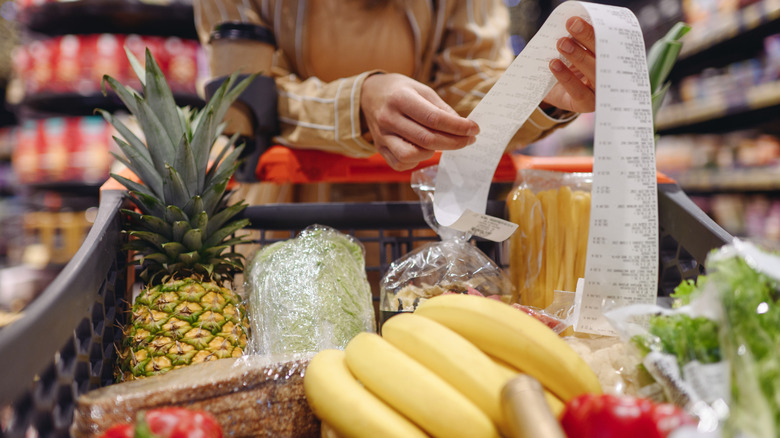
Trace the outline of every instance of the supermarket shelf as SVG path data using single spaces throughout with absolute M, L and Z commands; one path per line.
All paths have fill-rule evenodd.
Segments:
M 683 40 L 683 46 L 678 60 L 671 74 L 672 81 L 697 72 L 704 66 L 725 65 L 746 57 L 746 51 L 753 47 L 759 50 L 765 37 L 780 32 L 780 0 L 763 0 L 747 6 L 735 13 L 716 17 L 707 22 L 695 25 Z
M 728 98 L 724 96 L 714 96 L 705 100 L 700 100 L 668 105 L 661 108 L 656 121 L 657 132 L 662 135 L 698 132 L 724 132 L 736 129 L 742 129 L 775 119 L 780 113 L 780 81 L 775 81 L 752 87 L 746 91 L 740 90 Z
M 689 194 L 728 193 L 763 192 L 780 192 L 780 167 L 761 168 L 721 169 L 722 170 L 704 169 L 690 170 L 677 177 L 679 185 Z
M 74 93 L 39 93 L 34 95 L 26 96 L 17 106 L 33 112 L 27 116 L 33 117 L 38 116 L 42 117 L 54 115 L 85 116 L 95 115 L 94 110 L 98 108 L 111 112 L 125 110 L 125 106 L 117 96 L 112 93 L 106 96 L 101 94 L 85 95 Z M 196 95 L 184 94 L 175 94 L 174 97 L 179 105 L 200 108 L 204 106 L 204 101 Z
M 161 4 L 147 3 L 137 0 L 79 0 L 67 2 L 50 2 L 25 8 L 19 13 L 19 21 L 31 31 L 51 36 L 70 34 L 102 33 L 137 34 L 165 36 L 177 36 L 183 38 L 196 39 L 193 10 L 191 4 L 179 3 Z

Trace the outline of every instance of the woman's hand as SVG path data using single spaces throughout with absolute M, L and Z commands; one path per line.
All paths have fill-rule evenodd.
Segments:
M 400 171 L 412 169 L 422 161 L 431 157 L 436 150 L 452 150 L 462 148 L 474 142 L 479 129 L 476 123 L 460 116 L 429 87 L 401 74 L 374 74 L 364 80 L 361 96 L 361 114 L 370 133 L 377 150 L 394 170 Z
M 556 58 L 550 61 L 549 68 L 557 80 L 556 84 L 542 102 L 561 109 L 582 113 L 595 111 L 595 36 L 593 27 L 580 17 L 570 17 L 566 23 L 566 28 L 572 36 L 559 39 L 557 43 L 557 48 L 560 54 L 570 62 L 571 66 L 567 67 L 564 62 Z

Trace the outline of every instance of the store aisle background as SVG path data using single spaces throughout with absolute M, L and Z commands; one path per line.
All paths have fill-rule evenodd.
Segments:
M 197 104 L 196 85 L 206 75 L 196 46 L 190 0 L 149 1 L 131 0 L 78 0 L 59 3 L 51 0 L 0 0 L 0 90 L 6 101 L 0 110 L 0 312 L 17 312 L 45 287 L 75 252 L 94 218 L 100 185 L 108 176 L 111 129 L 91 114 L 93 107 L 109 107 L 113 112 L 121 109 L 116 103 L 102 98 L 93 85 L 103 72 L 121 73 L 127 71 L 120 48 L 128 34 L 142 35 L 130 38 L 130 44 L 155 44 L 160 52 L 185 51 L 187 56 L 169 56 L 164 63 L 170 77 L 180 87 L 176 95 L 182 103 Z M 658 168 L 676 178 L 684 189 L 731 234 L 759 239 L 772 245 L 780 241 L 780 39 L 780 0 L 615 0 L 598 2 L 632 8 L 642 26 L 647 47 L 678 21 L 687 21 L 693 27 L 671 77 L 672 87 L 655 123 L 661 135 L 657 149 Z M 584 114 L 572 125 L 521 152 L 532 155 L 591 155 L 594 117 Z M 512 47 L 519 52 L 559 0 L 505 0 L 512 12 Z

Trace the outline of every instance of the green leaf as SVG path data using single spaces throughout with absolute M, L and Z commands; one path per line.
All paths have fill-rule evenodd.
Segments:
M 220 244 L 223 240 L 236 231 L 241 229 L 249 225 L 250 221 L 247 219 L 243 219 L 241 220 L 235 221 L 222 228 L 211 235 L 208 238 L 203 244 L 208 247 L 213 246 Z
M 186 247 L 182 244 L 178 242 L 165 242 L 162 246 L 162 248 L 168 256 L 172 259 L 178 259 L 178 256 L 183 253 L 188 251 Z
M 187 265 L 191 265 L 197 263 L 200 258 L 200 254 L 196 251 L 192 251 L 192 252 L 183 253 L 179 255 L 179 260 L 183 262 L 183 263 Z
M 662 105 L 666 94 L 669 88 L 670 88 L 671 82 L 666 82 L 663 87 L 655 92 L 651 97 L 652 110 L 653 118 L 655 116 Z
M 203 245 L 202 236 L 202 230 L 198 229 L 191 229 L 186 232 L 182 240 L 182 242 L 189 250 L 196 251 L 200 249 Z
M 106 94 L 105 85 L 106 82 L 117 95 L 131 113 L 135 115 L 137 110 L 136 105 L 136 100 L 139 96 L 135 90 L 122 84 L 115 79 L 107 75 L 103 75 L 102 87 L 105 95 Z
M 205 228 L 205 225 L 203 226 L 200 225 L 198 216 L 201 214 L 205 214 L 208 216 L 209 212 L 206 212 L 203 208 L 203 198 L 197 195 L 196 195 L 189 199 L 191 200 L 184 207 L 184 211 L 187 212 L 187 215 L 192 218 L 192 228 Z
M 207 113 L 200 124 L 194 128 L 193 136 L 191 144 L 192 152 L 194 159 L 196 169 L 199 169 L 198 192 L 202 192 L 205 186 L 205 172 L 208 167 L 208 159 L 215 140 L 214 133 L 214 112 L 203 110 Z
M 168 239 L 172 238 L 172 229 L 171 225 L 166 222 L 161 218 L 156 216 L 148 215 L 140 215 L 140 224 L 145 228 L 152 232 L 156 233 Z
M 137 159 L 134 157 L 127 158 L 127 151 L 124 156 L 120 156 L 112 151 L 111 153 L 118 161 L 122 163 L 139 178 L 141 182 L 149 188 L 155 195 L 155 196 L 162 197 L 162 179 L 156 171 L 151 163 L 147 162 L 142 159 Z M 115 137 L 115 140 L 121 147 L 128 144 L 120 139 Z
M 173 232 L 172 233 L 173 238 L 170 240 L 180 242 L 183 240 L 184 236 L 187 231 L 191 230 L 191 227 L 188 221 L 175 221 L 172 228 Z
M 252 74 L 249 75 L 226 92 L 223 99 L 219 102 L 216 111 L 216 120 L 222 121 L 225 117 L 227 111 L 232 104 L 259 74 Z M 237 79 L 237 75 L 232 77 L 231 85 Z
M 243 144 L 229 153 L 219 165 L 219 167 L 213 172 L 209 172 L 209 177 L 206 181 L 204 192 L 206 192 L 209 186 L 228 181 L 238 167 L 238 163 L 240 156 L 243 151 Z M 218 165 L 216 162 L 214 166 Z
M 166 165 L 174 162 L 175 152 L 175 144 L 172 143 L 164 127 L 147 102 L 139 97 L 136 101 L 138 111 L 136 115 L 141 128 L 145 135 L 148 149 L 155 167 L 160 175 L 166 175 Z
M 145 74 L 145 70 L 133 53 L 125 46 L 125 52 L 131 66 L 142 86 L 146 87 Z
M 214 216 L 210 217 L 208 225 L 205 229 L 207 237 L 220 228 L 229 220 L 242 211 L 247 207 L 246 203 L 241 202 L 241 203 L 234 204 L 222 210 Z
M 191 196 L 189 189 L 181 178 L 179 173 L 170 165 L 166 165 L 166 167 L 168 174 L 167 184 L 164 185 L 164 190 L 166 197 L 166 202 L 169 204 L 184 207 L 190 198 Z
M 127 178 L 117 174 L 111 173 L 110 176 L 125 187 L 130 191 L 136 192 L 152 198 L 157 199 L 154 193 L 152 193 L 148 187 L 131 180 Z
M 200 193 L 202 187 L 198 185 L 202 179 L 199 176 L 199 172 L 197 168 L 192 150 L 189 143 L 186 140 L 183 135 L 181 141 L 178 146 L 176 158 L 173 166 L 179 173 L 184 183 L 188 189 L 188 193 Z
M 158 198 L 146 195 L 146 194 L 131 191 L 131 200 L 137 208 L 139 208 L 143 214 L 146 214 L 160 217 L 164 215 L 165 210 L 165 206 L 160 202 Z
M 690 30 L 690 26 L 682 22 L 677 22 L 665 35 L 654 43 L 648 52 L 647 61 L 649 75 L 651 86 L 651 91 L 657 90 L 666 80 L 679 54 L 681 47 L 679 40 Z
M 206 231 L 208 227 L 210 221 L 208 213 L 207 213 L 201 209 L 200 212 L 196 214 L 192 215 L 191 225 L 193 229 L 194 228 L 200 229 L 207 233 L 206 235 L 209 235 Z M 192 199 L 196 199 L 198 204 L 202 204 L 200 197 L 196 197 Z
M 164 237 L 156 233 L 145 231 L 140 231 L 134 230 L 129 232 L 130 237 L 138 238 L 150 243 L 159 249 L 163 249 L 163 245 L 168 241 Z
M 220 184 L 214 184 L 207 186 L 206 190 L 203 192 L 202 197 L 204 205 L 204 210 L 208 212 L 214 212 L 220 205 L 224 198 L 228 182 L 227 178 Z
M 165 214 L 164 218 L 167 222 L 172 223 L 179 221 L 184 221 L 189 223 L 189 218 L 183 211 L 180 207 L 173 205 L 167 205 Z
M 147 254 L 140 258 L 140 262 L 143 264 L 145 262 L 153 262 L 162 265 L 168 261 L 167 255 L 163 253 L 157 252 L 158 253 Z
M 221 166 L 225 157 L 229 151 L 232 151 L 235 144 L 239 137 L 239 133 L 234 133 L 228 140 L 225 145 L 220 151 L 209 168 L 206 174 L 206 181 L 209 181 L 213 179 L 213 175 L 217 168 Z M 245 146 L 243 142 L 240 146 L 241 147 Z
M 146 72 L 145 91 L 145 99 L 149 106 L 165 128 L 172 145 L 176 145 L 180 143 L 184 135 L 184 131 L 181 126 L 177 110 L 177 106 L 170 88 L 163 73 L 150 51 L 147 47 L 146 52 L 145 68 Z

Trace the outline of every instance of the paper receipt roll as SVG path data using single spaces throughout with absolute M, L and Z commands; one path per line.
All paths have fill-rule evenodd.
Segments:
M 634 14 L 626 8 L 573 1 L 568 1 L 557 7 L 534 37 L 469 115 L 481 127 L 476 142 L 467 148 L 442 153 L 437 176 L 434 203 L 435 216 L 440 224 L 457 228 L 458 220 L 465 216 L 484 215 L 493 174 L 510 140 L 539 104 L 556 82 L 549 69 L 549 61 L 558 56 L 556 40 L 568 35 L 564 23 L 572 16 L 580 16 L 593 25 L 596 39 L 596 97 L 592 199 L 590 229 L 584 286 L 577 298 L 575 330 L 583 332 L 601 334 L 615 334 L 603 316 L 604 306 L 654 302 L 657 288 L 658 240 L 657 194 L 651 97 L 644 42 L 640 26 Z

